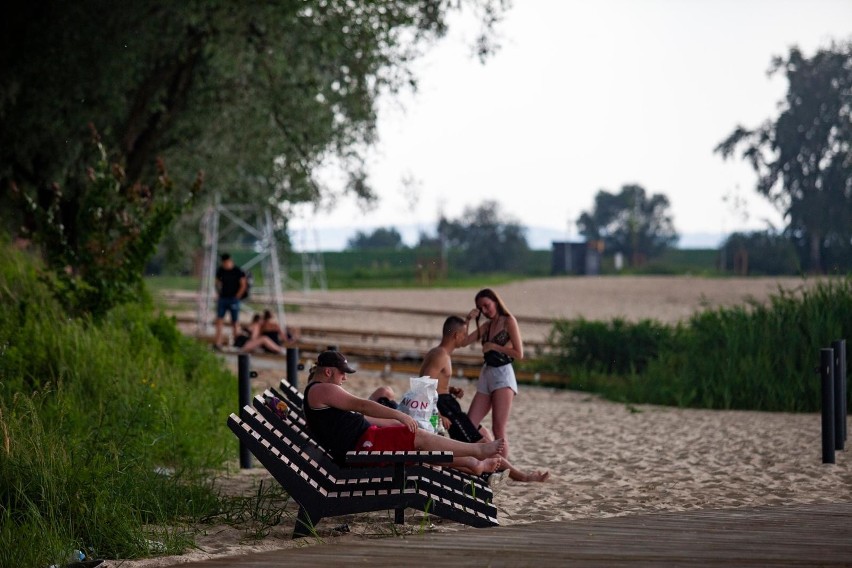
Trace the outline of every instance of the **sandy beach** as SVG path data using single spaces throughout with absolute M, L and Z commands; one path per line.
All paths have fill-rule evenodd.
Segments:
M 519 483 L 506 479 L 494 491 L 501 525 L 627 515 L 664 511 L 852 501 L 852 457 L 849 450 L 838 452 L 836 465 L 821 463 L 820 415 L 734 411 L 712 411 L 614 403 L 586 393 L 522 385 L 514 404 L 509 430 L 512 462 L 519 467 L 548 469 L 552 476 L 544 483 Z M 499 289 L 515 314 L 537 315 L 541 313 L 577 314 L 594 319 L 618 315 L 678 321 L 702 305 L 731 305 L 750 297 L 760 300 L 778 289 L 779 282 L 769 280 L 719 281 L 700 279 L 640 279 L 632 288 L 615 279 L 573 279 L 573 289 L 545 291 L 528 283 Z M 286 510 L 291 516 L 262 539 L 252 539 L 245 530 L 213 524 L 197 537 L 198 548 L 177 556 L 104 564 L 132 568 L 171 566 L 208 558 L 394 534 L 391 512 L 324 519 L 319 528 L 320 539 L 290 540 L 296 507 L 291 503 Z M 261 483 L 276 483 L 261 467 L 239 471 L 235 458 L 231 471 L 217 481 L 224 493 L 249 495 Z M 408 377 L 360 371 L 346 383 L 349 390 L 364 397 L 379 385 L 390 384 L 399 395 L 408 389 Z M 424 291 L 351 292 L 348 301 L 395 303 L 430 301 Z M 405 532 L 477 530 L 408 510 Z M 452 311 L 463 312 L 473 300 L 469 289 L 433 294 Z M 261 371 L 254 385 L 257 390 L 276 385 L 285 372 L 282 368 Z M 467 391 L 461 407 L 466 408 L 475 386 L 462 378 L 453 382 Z M 342 534 L 334 529 L 346 523 L 351 532 Z M 387 317 L 370 325 L 392 325 Z M 800 285 L 803 281 L 791 279 L 790 285 Z

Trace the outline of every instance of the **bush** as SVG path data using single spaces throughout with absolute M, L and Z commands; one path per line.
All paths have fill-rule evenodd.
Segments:
M 236 443 L 225 426 L 224 417 L 237 405 L 232 376 L 198 343 L 179 334 L 170 318 L 152 315 L 149 305 L 128 304 L 105 313 L 101 319 L 68 319 L 39 274 L 43 269 L 24 255 L 3 247 L 0 263 L 0 480 L 0 566 L 64 564 L 74 548 L 109 558 L 132 558 L 182 551 L 192 540 L 191 524 L 219 510 L 218 496 L 199 474 L 221 466 L 226 457 L 236 455 Z

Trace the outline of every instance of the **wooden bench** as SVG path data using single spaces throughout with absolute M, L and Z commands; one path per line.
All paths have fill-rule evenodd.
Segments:
M 453 459 L 450 452 L 349 452 L 346 464 L 359 464 L 367 467 L 340 467 L 292 418 L 297 418 L 297 413 L 280 415 L 272 412 L 263 397 L 256 397 L 254 406 L 269 409 L 269 417 L 256 408 L 245 406 L 239 416 L 232 414 L 228 420 L 229 427 L 300 506 L 293 533 L 294 538 L 314 534 L 314 528 L 324 517 L 363 512 L 394 509 L 396 523 L 404 523 L 404 509 L 412 508 L 472 526 L 481 527 L 497 525 L 496 509 L 491 501 L 492 493 L 477 484 L 464 484 L 460 476 L 446 474 L 446 469 L 429 464 L 443 463 Z
M 332 469 L 338 467 L 330 453 L 311 437 L 300 406 L 301 393 L 292 387 L 286 388 L 289 383 L 282 379 L 282 392 L 276 390 L 272 388 L 268 389 L 261 395 L 255 396 L 253 402 L 255 409 L 271 423 L 289 429 L 293 434 L 292 440 L 309 453 L 320 451 L 323 455 L 320 459 Z M 433 477 L 444 485 L 462 493 L 490 502 L 493 497 L 492 489 L 483 478 L 464 473 L 452 468 L 437 467 L 426 464 L 422 466 L 416 464 L 408 466 L 411 471 L 418 472 L 420 467 L 427 468 L 426 475 Z M 288 405 L 287 409 L 283 412 L 277 412 L 273 410 L 272 399 L 286 400 L 287 396 L 283 394 L 286 390 L 290 392 L 292 405 Z

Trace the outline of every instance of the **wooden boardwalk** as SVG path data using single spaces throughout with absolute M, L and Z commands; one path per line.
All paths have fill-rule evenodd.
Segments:
M 467 529 L 456 532 L 381 539 L 319 545 L 203 561 L 190 566 L 237 566 L 244 567 L 301 566 L 443 566 L 500 567 L 584 566 L 603 567 L 642 566 L 852 566 L 852 503 L 842 503 L 674 512 L 561 522 L 543 522 L 485 529 Z

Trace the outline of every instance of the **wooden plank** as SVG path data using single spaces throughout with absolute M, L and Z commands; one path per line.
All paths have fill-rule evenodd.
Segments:
M 439 317 L 445 317 L 452 314 L 445 309 L 402 307 L 356 304 L 321 300 L 292 298 L 287 298 L 284 304 L 297 307 L 331 310 L 358 311 L 380 312 Z M 157 293 L 157 298 L 162 300 L 169 305 L 177 303 L 197 303 L 198 292 L 176 291 L 161 291 Z M 552 324 L 555 320 L 551 317 L 532 316 L 514 314 L 519 323 L 542 324 Z M 274 301 L 273 297 L 253 296 L 250 303 L 255 304 L 267 304 L 272 305 Z
M 470 566 L 660 566 L 852 566 L 852 503 L 837 503 L 663 513 L 571 521 L 545 522 L 481 529 L 467 529 L 449 533 L 433 533 L 400 538 L 368 539 L 273 551 L 188 564 L 192 566 L 229 566 L 237 564 L 243 567 L 354 565 L 367 565 L 379 568 L 406 564 Z

